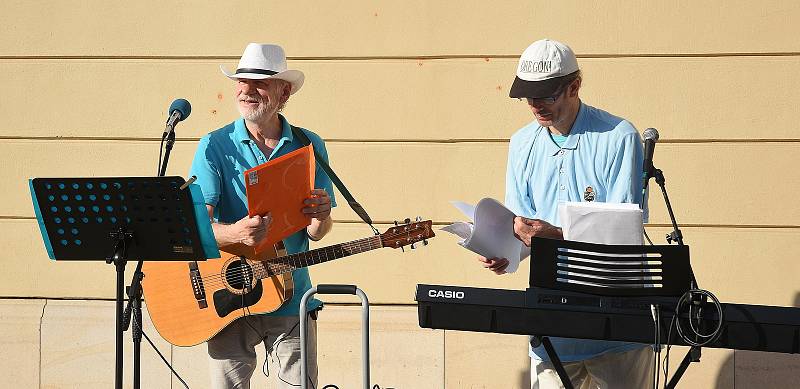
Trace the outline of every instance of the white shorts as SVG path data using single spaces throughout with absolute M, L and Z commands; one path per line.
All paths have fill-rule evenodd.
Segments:
M 594 358 L 581 361 L 562 363 L 575 389 L 623 389 L 630 388 L 635 389 L 652 387 L 654 363 L 654 355 L 652 347 L 647 346 L 639 349 L 618 353 L 607 353 Z M 551 363 L 532 358 L 531 363 L 531 389 L 560 389 L 564 388 L 559 376 Z

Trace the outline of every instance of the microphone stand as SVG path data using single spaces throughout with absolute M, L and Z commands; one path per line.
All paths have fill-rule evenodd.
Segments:
M 122 327 L 124 332 L 130 327 L 132 331 L 133 349 L 133 389 L 141 389 L 140 377 L 141 367 L 142 314 L 142 289 L 141 282 L 145 275 L 142 270 L 144 260 L 139 259 L 133 275 L 131 285 L 126 288 L 128 297 L 128 304 L 125 309 Z M 164 177 L 171 150 L 175 141 L 175 132 L 171 127 L 166 136 L 166 147 L 163 162 L 159 169 L 158 177 Z M 118 382 L 116 387 L 121 389 L 121 382 Z
M 133 238 L 133 233 L 123 228 L 119 228 L 115 231 L 112 231 L 109 235 L 114 242 L 114 252 L 111 256 L 107 258 L 107 263 L 115 265 L 116 271 L 116 309 L 115 332 L 115 389 L 122 389 L 123 369 L 123 332 L 127 329 L 129 316 L 123 313 L 124 278 L 125 268 L 127 262 L 128 248 Z
M 674 241 L 680 246 L 684 246 L 684 243 L 682 233 L 679 228 L 668 196 L 665 184 L 665 179 L 663 173 L 660 169 L 653 167 L 650 176 L 654 178 L 656 182 L 660 187 L 671 222 L 673 229 L 673 231 L 666 236 L 666 241 L 670 244 Z M 698 285 L 693 271 L 690 265 L 690 289 L 697 289 Z
M 666 240 L 670 244 L 674 241 L 680 246 L 684 246 L 683 236 L 679 228 L 666 190 L 664 174 L 660 169 L 651 166 L 648 174 L 648 178 L 653 177 L 660 188 L 666 205 L 673 229 L 673 231 L 666 236 Z M 666 385 L 666 388 L 675 388 L 678 382 L 689 366 L 690 362 L 700 362 L 701 348 L 698 346 L 691 346 L 670 380 Z M 701 309 L 705 300 L 703 295 L 692 293 L 691 299 L 691 303 Z M 692 268 L 690 264 L 690 290 L 698 289 L 698 285 Z
M 144 276 L 142 269 L 144 261 L 140 259 L 134 272 L 131 284 L 127 289 L 128 300 L 128 304 L 125 310 L 125 319 L 123 325 L 124 330 L 127 330 L 129 325 L 131 326 L 133 343 L 133 389 L 140 389 L 140 372 L 142 329 L 142 308 L 141 304 L 142 294 L 141 282 Z
M 169 157 L 175 141 L 175 133 L 173 128 L 169 128 L 169 131 L 167 132 L 166 139 L 165 153 L 163 163 L 160 167 L 159 171 L 158 176 L 161 177 L 165 176 L 165 172 L 168 164 Z
M 671 244 L 673 241 L 677 242 L 680 247 L 684 245 L 682 234 L 678 227 L 665 186 L 665 179 L 663 173 L 660 169 L 653 167 L 653 171 L 651 175 L 655 180 L 661 189 L 673 228 L 673 232 L 672 232 L 666 236 L 667 242 Z

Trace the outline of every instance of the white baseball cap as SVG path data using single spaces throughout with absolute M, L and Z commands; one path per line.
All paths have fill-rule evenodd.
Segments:
M 562 84 L 563 78 L 579 70 L 577 60 L 572 50 L 565 44 L 547 39 L 542 39 L 531 44 L 522 54 L 520 58 L 515 78 L 510 91 L 509 96 L 513 98 L 536 98 L 552 96 Z
M 281 46 L 270 44 L 249 43 L 246 47 L 238 65 L 236 72 L 230 73 L 220 64 L 220 68 L 224 75 L 233 80 L 242 79 L 260 79 L 275 78 L 285 80 L 291 84 L 291 94 L 293 94 L 301 88 L 304 82 L 304 74 L 298 70 L 287 69 L 287 63 L 284 51 Z

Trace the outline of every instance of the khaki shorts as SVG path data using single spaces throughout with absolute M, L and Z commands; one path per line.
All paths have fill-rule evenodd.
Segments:
M 653 373 L 653 350 L 651 346 L 620 353 L 607 353 L 594 358 L 582 361 L 562 363 L 575 389 L 621 389 L 632 388 L 636 389 L 652 387 Z M 532 359 L 531 376 L 531 389 L 560 389 L 565 388 L 552 364 L 553 363 Z
M 280 389 L 299 388 L 301 381 L 301 372 L 299 322 L 298 316 L 276 316 L 254 315 L 236 320 L 207 342 L 211 383 L 212 389 L 250 389 L 250 380 L 257 365 L 255 347 L 263 342 L 267 350 L 267 364 L 271 359 L 277 363 L 277 374 L 271 376 Z M 307 315 L 307 336 L 308 376 L 313 388 L 317 383 L 316 330 L 316 321 Z

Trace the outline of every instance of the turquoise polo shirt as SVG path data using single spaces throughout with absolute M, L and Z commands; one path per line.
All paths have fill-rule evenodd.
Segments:
M 303 146 L 299 140 L 295 140 L 288 122 L 283 116 L 279 115 L 282 128 L 281 138 L 270 156 L 266 156 L 250 137 L 243 118 L 237 120 L 201 138 L 195 154 L 189 174 L 198 177 L 196 182 L 202 189 L 205 203 L 214 207 L 214 216 L 217 221 L 228 224 L 233 223 L 248 215 L 244 171 L 286 154 Z M 271 314 L 278 316 L 298 316 L 300 302 L 304 293 L 312 287 L 307 267 L 293 271 L 294 289 L 292 299 Z M 288 254 L 309 251 L 309 241 L 304 229 L 283 240 Z M 315 177 L 315 188 L 326 190 L 331 199 L 331 206 L 336 207 L 332 182 L 317 162 Z M 317 134 L 305 129 L 301 129 L 310 139 L 315 151 L 327 162 L 328 158 L 324 142 Z M 314 299 L 308 304 L 310 310 L 321 306 L 321 301 Z
M 557 209 L 560 201 L 582 202 L 589 198 L 598 202 L 629 203 L 642 204 L 643 149 L 639 134 L 630 122 L 601 110 L 581 103 L 575 123 L 563 143 L 559 146 L 559 139 L 550 136 L 547 128 L 541 126 L 535 121 L 517 131 L 510 140 L 507 170 L 505 203 L 516 215 L 543 220 L 560 227 Z M 609 352 L 621 352 L 643 347 L 644 344 L 560 338 L 551 338 L 560 359 L 566 362 L 584 360 Z M 531 356 L 545 361 L 549 360 L 542 346 L 531 349 Z

